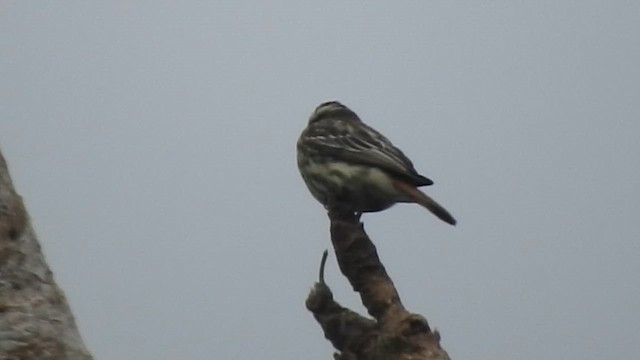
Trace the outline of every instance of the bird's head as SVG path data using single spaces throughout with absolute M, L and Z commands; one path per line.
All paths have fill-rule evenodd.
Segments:
M 360 120 L 356 113 L 344 105 L 337 101 L 329 101 L 323 103 L 316 107 L 309 120 L 309 124 L 317 122 L 324 119 L 330 118 L 344 120 L 353 120 L 360 121 Z

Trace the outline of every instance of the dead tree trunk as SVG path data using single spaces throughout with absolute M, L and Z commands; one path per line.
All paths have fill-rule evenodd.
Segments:
M 362 224 L 354 214 L 346 213 L 330 212 L 331 228 L 331 238 L 340 269 L 355 291 L 359 293 L 362 301 L 372 319 L 360 315 L 339 305 L 334 299 L 329 287 L 325 283 L 323 277 L 325 254 L 320 268 L 320 279 L 307 298 L 306 305 L 321 326 L 326 337 L 338 352 L 334 356 L 336 360 L 406 360 L 410 359 L 449 360 L 449 356 L 440 345 L 440 336 L 438 332 L 431 329 L 423 316 L 408 312 L 403 306 L 393 283 L 379 259 L 375 247 L 365 232 Z
M 62 359 L 83 360 L 92 358 L 83 343 L 62 290 L 55 284 L 52 273 L 48 267 L 21 198 L 14 190 L 5 159 L 0 152 L 0 360 L 40 359 L 55 360 Z

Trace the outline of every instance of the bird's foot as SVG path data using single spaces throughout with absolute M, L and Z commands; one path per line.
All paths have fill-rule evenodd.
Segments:
M 349 206 L 339 202 L 331 202 L 325 206 L 325 207 L 328 212 L 329 216 L 332 220 L 335 219 L 339 219 L 345 221 L 351 221 L 358 222 L 362 214 L 362 212 L 355 211 L 354 209 Z

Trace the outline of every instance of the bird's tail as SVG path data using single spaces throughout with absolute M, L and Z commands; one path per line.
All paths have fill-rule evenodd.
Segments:
M 456 225 L 456 221 L 454 217 L 443 207 L 430 197 L 419 190 L 415 189 L 422 195 L 417 199 L 417 203 L 423 206 L 433 213 L 436 216 L 445 222 L 451 225 Z
M 407 195 L 414 201 L 427 209 L 440 219 L 445 222 L 452 225 L 456 225 L 456 221 L 450 213 L 433 199 L 424 193 L 414 186 L 401 181 L 396 180 L 394 183 L 395 187 L 400 190 Z

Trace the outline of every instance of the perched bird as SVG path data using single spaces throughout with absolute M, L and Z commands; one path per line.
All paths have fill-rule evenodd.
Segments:
M 388 208 L 397 203 L 416 203 L 422 205 L 443 221 L 455 226 L 456 221 L 449 212 L 431 198 L 417 188 L 421 186 L 433 185 L 432 181 L 418 173 L 409 159 L 384 136 L 361 121 L 357 114 L 347 107 L 336 101 L 321 103 L 312 114 L 297 143 L 297 161 L 299 170 L 311 194 L 328 209 L 347 209 L 358 214 L 365 212 L 377 212 Z

